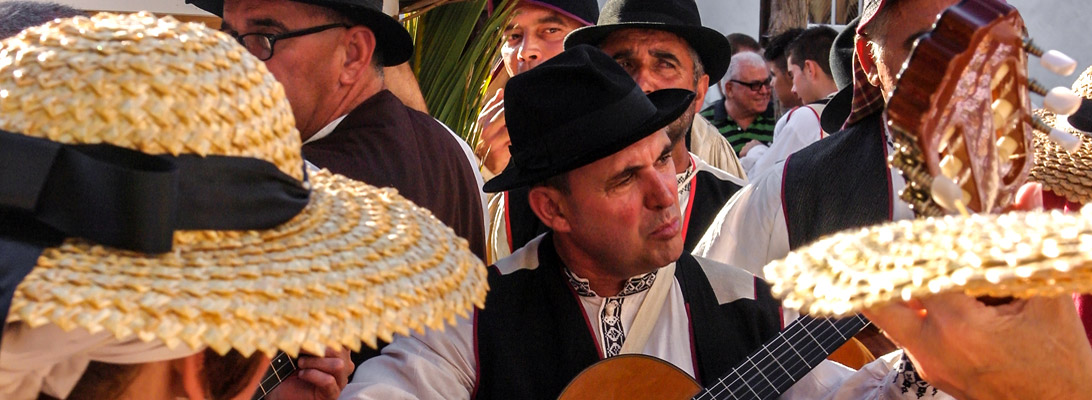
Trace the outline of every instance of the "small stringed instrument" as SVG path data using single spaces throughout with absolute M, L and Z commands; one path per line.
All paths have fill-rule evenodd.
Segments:
M 1048 92 L 1038 83 L 1028 78 L 1028 54 L 1044 55 L 1025 35 L 1024 23 L 1016 9 L 999 0 L 965 0 L 943 12 L 932 30 L 918 40 L 887 104 L 886 116 L 897 146 L 889 161 L 907 177 L 907 187 L 900 195 L 919 216 L 936 216 L 954 212 L 999 213 L 1012 204 L 1017 191 L 1026 181 L 1033 162 L 1033 127 L 1050 133 L 1055 140 L 1073 144 L 1073 136 L 1054 131 L 1031 115 L 1029 91 L 1046 96 L 1046 106 L 1067 113 L 1080 103 L 1072 92 L 1058 89 Z M 1053 71 L 1071 73 L 1076 63 L 1053 50 L 1043 57 L 1044 65 Z
M 297 368 L 296 361 L 287 354 L 283 352 L 278 352 L 275 357 L 271 359 L 269 369 L 264 373 L 252 400 L 261 400 L 277 386 L 290 376 Z
M 668 362 L 644 355 L 623 355 L 609 358 L 592 365 L 570 382 L 559 398 L 563 400 L 596 399 L 774 399 L 789 388 L 869 323 L 864 317 L 857 315 L 837 320 L 802 317 L 750 355 L 729 373 L 718 380 L 716 384 L 704 389 L 687 374 Z

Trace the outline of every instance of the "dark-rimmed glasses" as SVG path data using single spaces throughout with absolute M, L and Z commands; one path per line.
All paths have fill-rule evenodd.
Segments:
M 763 81 L 745 82 L 733 79 L 730 80 L 730 82 L 736 83 L 746 87 L 752 91 L 757 92 L 761 91 L 762 87 L 768 88 L 772 88 L 772 77 L 764 80 Z
M 249 51 L 253 55 L 262 61 L 270 60 L 274 53 L 274 46 L 277 41 L 317 33 L 336 28 L 349 28 L 350 25 L 343 23 L 331 23 L 333 24 L 322 25 L 295 31 L 278 34 L 258 33 L 249 33 L 236 36 L 235 39 Z

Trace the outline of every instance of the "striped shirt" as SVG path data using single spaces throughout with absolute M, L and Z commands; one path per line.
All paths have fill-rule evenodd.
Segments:
M 738 154 L 745 145 L 752 140 L 757 140 L 767 145 L 771 143 L 776 122 L 772 115 L 768 112 L 758 115 L 755 119 L 746 129 L 742 129 L 727 113 L 724 108 L 724 100 L 722 99 L 701 111 L 700 115 L 708 120 L 718 129 L 719 133 L 729 141 L 734 151 Z

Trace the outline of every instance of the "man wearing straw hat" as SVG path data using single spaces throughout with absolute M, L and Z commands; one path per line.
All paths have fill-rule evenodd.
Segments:
M 403 64 L 413 54 L 413 45 L 408 32 L 395 20 L 382 12 L 380 0 L 187 0 L 195 5 L 224 19 L 222 29 L 232 35 L 261 60 L 285 87 L 303 142 L 304 157 L 315 165 L 380 187 L 395 187 L 403 196 L 428 209 L 470 243 L 470 247 L 480 258 L 485 256 L 483 207 L 474 172 L 455 137 L 431 117 L 403 105 L 385 86 L 382 67 Z
M 682 254 L 681 218 L 676 195 L 671 143 L 665 128 L 692 104 L 693 92 L 671 88 L 646 94 L 613 59 L 588 45 L 574 47 L 534 69 L 513 78 L 508 85 L 507 111 L 513 154 L 510 166 L 486 185 L 489 191 L 530 184 L 530 207 L 552 229 L 491 268 L 486 305 L 471 318 L 461 318 L 453 329 L 397 337 L 379 356 L 364 362 L 343 393 L 342 399 L 434 398 L 555 398 L 578 372 L 603 358 L 630 353 L 648 354 L 665 360 L 709 386 L 754 349 L 780 330 L 784 316 L 763 281 L 736 268 Z M 852 371 L 826 360 L 784 395 L 790 399 L 819 398 L 838 386 Z M 840 398 L 872 398 L 881 391 L 899 393 L 889 375 L 866 375 L 859 386 L 846 388 Z
M 283 88 L 262 64 L 227 34 L 149 14 L 101 15 L 53 21 L 0 42 L 0 302 L 0 320 L 5 321 L 0 349 L 0 397 L 7 399 L 60 398 L 249 398 L 257 387 L 273 383 L 259 380 L 274 352 L 328 354 L 389 338 L 390 333 L 441 326 L 444 319 L 467 311 L 484 298 L 485 270 L 459 237 L 425 211 L 390 190 L 380 189 L 325 171 L 305 172 L 299 137 Z M 315 394 L 336 397 L 340 385 L 332 380 L 327 387 L 313 388 Z M 303 370 L 316 368 L 301 360 Z

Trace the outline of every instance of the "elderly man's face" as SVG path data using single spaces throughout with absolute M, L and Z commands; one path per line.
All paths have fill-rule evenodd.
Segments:
M 507 72 L 513 76 L 531 69 L 545 61 L 561 53 L 564 49 L 563 43 L 566 34 L 584 25 L 574 19 L 550 9 L 535 5 L 527 4 L 517 8 L 505 28 L 501 54 Z
M 708 76 L 704 74 L 695 78 L 695 63 L 688 42 L 675 34 L 659 30 L 637 29 L 624 29 L 612 33 L 599 45 L 600 49 L 610 56 L 623 67 L 646 93 L 662 89 L 684 89 L 694 91 L 696 95 L 692 107 L 668 127 L 669 137 L 677 143 L 688 130 L 696 112 L 700 110 L 708 84 Z
M 339 44 L 337 38 L 345 33 L 346 29 L 338 28 L 275 42 L 273 56 L 264 64 L 283 86 L 301 132 L 326 119 L 325 101 L 329 101 L 329 94 L 338 87 L 338 78 L 337 60 L 330 56 Z M 263 33 L 276 34 L 306 29 L 331 23 L 328 12 L 317 6 L 286 0 L 225 0 L 223 31 L 232 34 Z
M 610 156 L 574 170 L 568 174 L 570 193 L 562 196 L 559 205 L 570 228 L 565 234 L 585 253 L 600 264 L 617 270 L 612 272 L 627 276 L 638 275 L 663 266 L 677 259 L 682 252 L 681 219 L 677 201 L 675 172 L 671 157 L 672 144 L 663 129 Z
M 873 45 L 866 45 L 871 51 L 875 67 L 869 74 L 869 80 L 883 89 L 885 99 L 889 98 L 894 89 L 898 74 L 908 57 L 915 40 L 923 34 L 928 32 L 940 13 L 947 8 L 955 4 L 958 0 L 919 0 L 911 2 L 896 2 L 884 9 L 881 23 L 874 23 L 867 26 L 864 33 L 866 37 L 858 41 L 871 41 Z M 866 57 L 868 53 L 862 53 L 860 57 Z M 861 50 L 860 44 L 857 50 Z
M 726 101 L 730 101 L 740 110 L 752 115 L 762 114 L 768 107 L 772 90 L 770 85 L 762 85 L 758 90 L 754 90 L 748 86 L 735 82 L 728 81 L 724 86 Z M 749 84 L 765 82 L 770 76 L 766 65 L 743 65 L 731 79 Z

